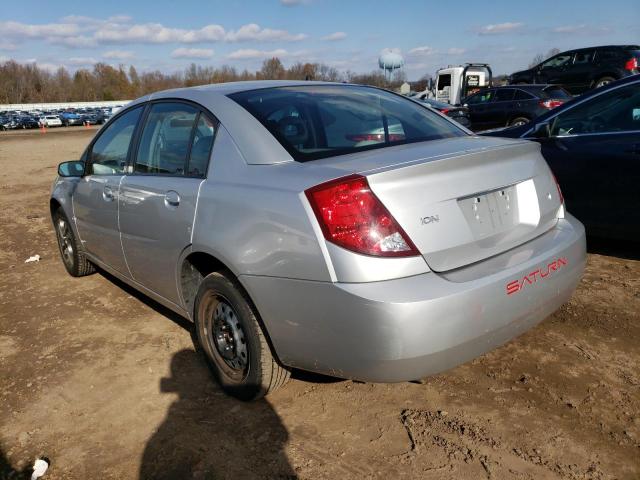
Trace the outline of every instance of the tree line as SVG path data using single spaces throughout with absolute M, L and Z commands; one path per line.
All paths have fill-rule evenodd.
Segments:
M 79 69 L 73 73 L 61 66 L 54 72 L 39 67 L 34 63 L 23 64 L 10 60 L 0 64 L 0 104 L 123 100 L 136 98 L 152 92 L 166 89 L 232 81 L 277 79 L 300 80 L 315 80 L 364 84 L 390 88 L 396 88 L 407 79 L 402 71 L 397 71 L 390 81 L 386 80 L 382 72 L 376 71 L 360 74 L 349 71 L 341 71 L 322 63 L 294 63 L 287 69 L 277 57 L 264 60 L 261 68 L 257 71 L 239 70 L 231 66 L 212 67 L 192 64 L 182 72 L 174 73 L 164 73 L 160 71 L 139 72 L 133 65 L 127 67 L 123 65 L 116 67 L 103 63 L 97 63 L 90 69 Z

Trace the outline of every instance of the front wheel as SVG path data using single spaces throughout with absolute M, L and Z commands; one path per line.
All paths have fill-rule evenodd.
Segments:
M 81 277 L 95 272 L 95 267 L 78 248 L 78 244 L 71 226 L 66 216 L 60 207 L 53 213 L 53 221 L 56 233 L 59 248 L 64 265 L 69 274 L 75 277 Z
M 243 289 L 230 275 L 214 272 L 203 279 L 195 298 L 194 318 L 198 340 L 208 363 L 219 384 L 226 393 L 242 400 L 256 400 L 284 385 L 290 376 L 290 372 L 278 363 L 272 354 L 270 346 L 258 320 L 258 315 Z

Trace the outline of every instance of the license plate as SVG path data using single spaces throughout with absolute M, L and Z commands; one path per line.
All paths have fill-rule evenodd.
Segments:
M 518 224 L 518 207 L 516 186 L 514 185 L 487 192 L 486 192 L 463 198 L 457 201 L 473 233 L 476 238 L 482 238 L 503 231 L 507 230 Z

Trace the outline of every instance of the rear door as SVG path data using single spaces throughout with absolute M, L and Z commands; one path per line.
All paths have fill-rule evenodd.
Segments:
M 492 103 L 489 104 L 489 109 L 492 114 L 487 117 L 489 118 L 491 127 L 500 127 L 507 126 L 512 113 L 515 107 L 514 97 L 515 91 L 514 89 L 506 88 L 499 88 L 501 89 L 496 89 L 494 98 Z
M 120 229 L 124 254 L 133 279 L 166 299 L 179 305 L 179 297 L 177 285 L 177 264 L 179 256 L 190 243 L 199 188 L 205 177 L 216 127 L 215 120 L 193 104 L 172 101 L 152 103 L 148 111 L 140 138 L 132 173 L 123 178 L 120 191 Z
M 131 145 L 135 130 L 143 108 L 139 106 L 124 113 L 99 132 L 98 136 L 87 153 L 87 164 L 84 175 L 79 181 L 73 194 L 73 204 L 77 227 L 83 247 L 96 258 L 124 275 L 129 276 L 123 256 L 118 227 L 118 202 L 119 188 L 131 150 Z
M 576 51 L 571 65 L 567 67 L 567 68 L 563 75 L 563 84 L 568 90 L 576 93 L 584 91 L 589 87 L 594 67 L 593 63 L 595 51 L 594 49 L 586 49 L 582 50 Z
M 623 237 L 631 235 L 635 238 L 640 234 L 640 210 L 638 206 L 638 186 L 640 182 L 640 81 L 602 94 L 559 114 L 553 121 L 551 128 L 551 138 L 542 140 L 542 152 L 562 187 L 568 210 L 586 224 L 591 233 Z

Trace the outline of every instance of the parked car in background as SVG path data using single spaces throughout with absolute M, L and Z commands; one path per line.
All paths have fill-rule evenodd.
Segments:
M 579 97 L 557 109 L 537 118 L 527 125 L 487 133 L 485 135 L 536 140 L 541 144 L 542 153 L 560 183 L 569 209 L 585 224 L 588 233 L 596 236 L 640 241 L 640 195 L 638 191 L 640 184 L 640 74 L 613 83 Z
M 104 124 L 106 120 L 104 114 L 100 111 L 96 111 L 98 112 L 93 112 L 87 113 L 83 115 L 83 122 L 85 122 L 91 125 L 99 125 Z
M 624 77 L 640 73 L 640 45 L 610 45 L 572 50 L 560 53 L 527 70 L 516 72 L 509 76 L 508 80 L 510 84 L 544 84 L 551 83 L 561 85 L 573 94 L 580 94 L 592 88 L 597 88 Z
M 532 119 L 548 111 L 561 105 L 572 98 L 566 90 L 556 85 L 520 85 L 495 87 L 483 90 L 463 100 L 463 105 L 468 108 L 472 129 L 476 131 L 501 127 L 523 125 L 527 123 Z
M 79 161 L 61 163 L 49 201 L 63 263 L 71 276 L 87 275 L 97 265 L 195 323 L 194 330 L 210 367 L 225 391 L 245 400 L 258 398 L 286 383 L 291 367 L 368 381 L 390 382 L 417 379 L 467 361 L 531 328 L 566 302 L 579 282 L 586 260 L 584 228 L 565 211 L 559 189 L 535 143 L 473 136 L 461 127 L 410 99 L 373 87 L 318 82 L 258 81 L 175 89 L 143 97 L 122 108 L 96 135 Z
M 17 123 L 18 123 L 17 128 L 28 129 L 39 128 L 40 125 L 38 119 L 35 118 L 30 116 L 23 116 L 18 118 Z
M 82 125 L 84 120 L 83 116 L 76 113 L 68 112 L 63 112 L 60 116 L 63 126 L 67 126 Z
M 469 129 L 471 125 L 468 108 L 464 106 L 456 106 L 446 103 L 423 97 L 417 96 L 418 97 L 413 97 L 415 100 L 425 104 L 452 118 L 454 120 Z
M 41 126 L 50 127 L 61 127 L 63 124 L 60 118 L 56 115 L 47 115 L 45 116 L 40 118 L 39 122 Z

